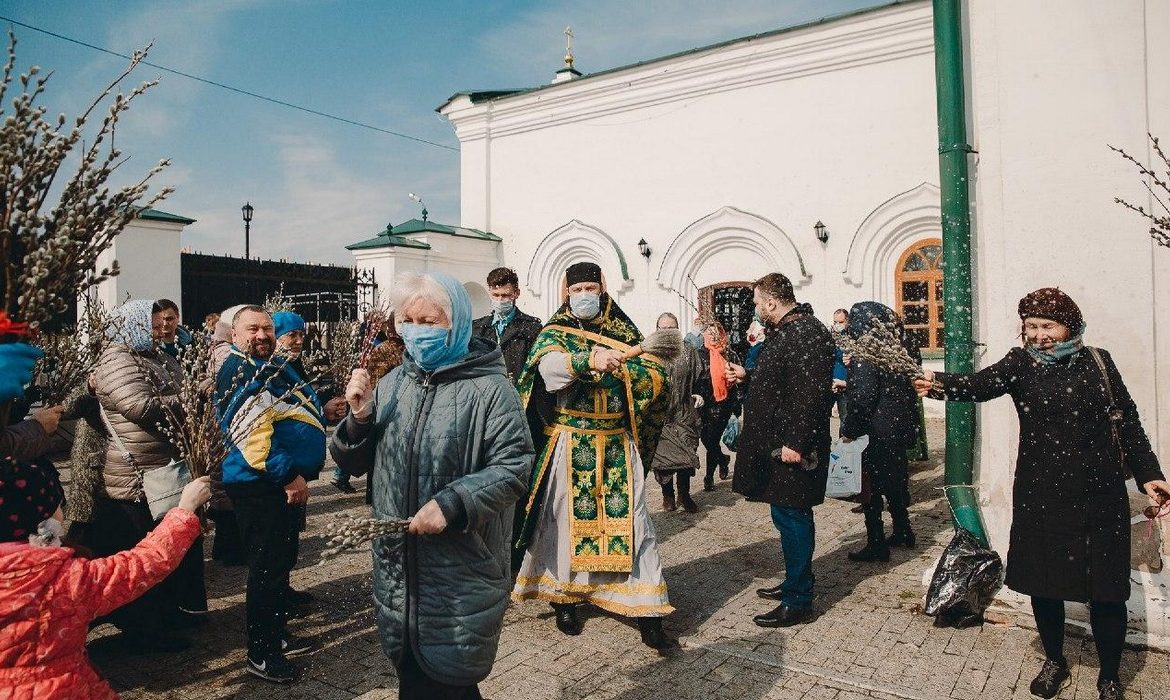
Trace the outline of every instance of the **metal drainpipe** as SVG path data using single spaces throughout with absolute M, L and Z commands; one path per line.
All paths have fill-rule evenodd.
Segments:
M 944 294 L 945 370 L 950 373 L 969 373 L 973 371 L 973 350 L 970 228 L 967 154 L 973 150 L 967 142 L 962 23 L 960 0 L 933 0 L 933 24 L 934 28 L 943 246 Z M 946 421 L 945 486 L 955 525 L 971 532 L 984 544 L 988 544 L 973 483 L 975 406 L 967 402 L 946 402 Z

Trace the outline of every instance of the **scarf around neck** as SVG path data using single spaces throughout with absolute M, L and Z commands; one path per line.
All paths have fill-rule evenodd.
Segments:
M 1056 344 L 1050 349 L 1042 350 L 1029 343 L 1025 344 L 1025 349 L 1036 362 L 1043 365 L 1051 365 L 1069 362 L 1079 354 L 1084 346 L 1082 333 Z
M 728 393 L 728 387 L 726 375 L 727 361 L 723 354 L 726 343 L 720 344 L 716 343 L 704 333 L 703 338 L 704 346 L 709 350 L 710 360 L 710 372 L 713 394 L 716 401 L 721 403 L 727 399 Z

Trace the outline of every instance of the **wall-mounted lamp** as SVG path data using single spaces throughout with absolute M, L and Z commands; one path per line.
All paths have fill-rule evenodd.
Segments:
M 652 251 L 648 244 L 644 239 L 640 239 L 637 244 L 638 245 L 639 253 L 644 257 L 648 259 L 650 258 Z
M 823 244 L 827 243 L 829 236 L 829 232 L 824 224 L 819 219 L 814 226 L 816 238 Z

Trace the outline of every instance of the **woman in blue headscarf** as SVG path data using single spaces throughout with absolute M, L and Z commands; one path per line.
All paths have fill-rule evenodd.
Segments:
M 375 609 L 384 651 L 398 668 L 401 698 L 480 698 L 476 684 L 486 678 L 494 662 L 511 584 L 509 551 L 514 504 L 526 491 L 534 454 L 527 423 L 501 354 L 494 342 L 472 337 L 472 310 L 469 295 L 458 281 L 442 272 L 402 277 L 391 292 L 397 330 L 405 345 L 405 361 L 372 387 L 367 370 L 355 369 L 345 395 L 351 411 L 335 432 L 330 450 L 337 464 L 355 477 L 370 472 L 374 516 L 379 519 L 412 519 L 407 533 L 379 537 L 373 544 Z

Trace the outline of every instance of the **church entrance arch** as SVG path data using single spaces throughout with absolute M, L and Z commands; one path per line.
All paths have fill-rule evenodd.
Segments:
M 751 317 L 751 282 L 771 272 L 782 272 L 792 280 L 794 287 L 801 287 L 811 280 L 799 251 L 785 232 L 768 219 L 730 206 L 726 206 L 690 224 L 674 238 L 663 259 L 657 277 L 658 286 L 673 293 L 678 298 L 677 311 L 682 327 L 690 327 L 702 309 L 698 306 L 706 299 L 713 314 L 721 308 L 737 329 L 741 324 L 746 332 L 743 317 L 746 308 L 747 324 Z M 742 300 L 744 286 L 747 290 L 747 303 Z
M 631 289 L 633 282 L 629 275 L 626 261 L 618 245 L 610 235 L 598 228 L 575 219 L 548 234 L 537 247 L 529 264 L 527 278 L 527 288 L 534 298 L 536 307 L 543 313 L 543 318 L 549 318 L 561 305 L 561 284 L 565 271 L 569 265 L 579 262 L 593 262 L 601 267 L 606 283 L 607 290 L 620 305 L 623 295 Z

